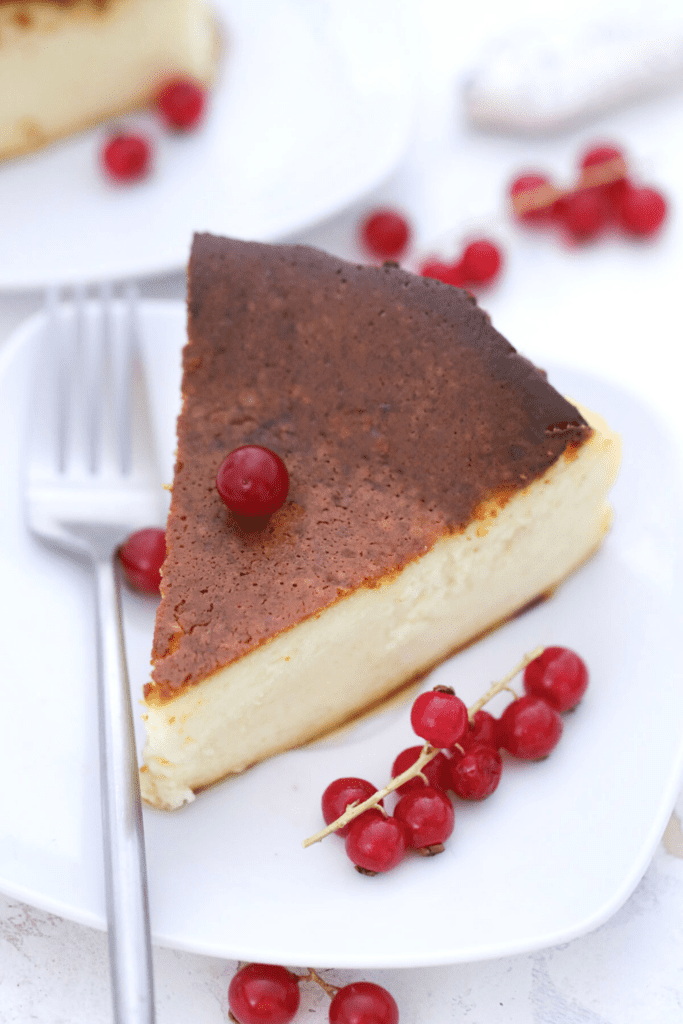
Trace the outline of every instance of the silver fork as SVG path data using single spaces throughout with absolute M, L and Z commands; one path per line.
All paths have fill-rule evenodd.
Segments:
M 153 975 L 143 829 L 133 722 L 122 630 L 119 571 L 115 551 L 131 530 L 163 522 L 163 498 L 147 418 L 139 368 L 138 316 L 135 292 L 131 287 L 118 299 L 109 286 L 100 286 L 92 299 L 84 288 L 74 288 L 72 302 L 65 302 L 54 289 L 47 298 L 41 348 L 37 355 L 36 392 L 26 479 L 27 518 L 30 528 L 44 541 L 70 557 L 85 560 L 91 567 L 95 582 L 97 645 L 100 773 L 106 898 L 114 1017 L 116 1024 L 151 1024 L 154 1020 Z

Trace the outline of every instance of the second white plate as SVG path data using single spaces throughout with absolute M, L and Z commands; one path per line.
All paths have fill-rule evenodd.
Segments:
M 552 600 L 510 623 L 441 667 L 425 685 L 450 682 L 469 704 L 536 644 L 566 644 L 585 656 L 593 680 L 585 699 L 566 722 L 561 744 L 546 761 L 534 764 L 508 762 L 499 791 L 481 805 L 457 804 L 456 828 L 444 854 L 432 859 L 409 857 L 394 873 L 369 879 L 356 874 L 336 836 L 304 851 L 301 841 L 320 827 L 320 793 L 335 776 L 359 775 L 383 785 L 396 752 L 413 743 L 407 705 L 390 708 L 329 741 L 280 756 L 200 795 L 192 806 L 171 814 L 145 810 L 152 920 L 155 942 L 216 956 L 322 967 L 417 966 L 500 957 L 562 942 L 594 928 L 614 912 L 637 884 L 662 833 L 680 784 L 683 728 L 683 689 L 675 671 L 681 615 L 678 515 L 672 483 L 675 468 L 664 434 L 638 401 L 599 378 L 550 366 L 550 379 L 561 389 L 600 411 L 624 437 L 624 462 L 614 493 L 615 525 L 598 555 L 564 584 Z M 42 318 L 26 323 L 7 346 L 0 368 L 0 469 L 6 506 L 1 542 L 4 702 L 0 725 L 0 775 L 10 780 L 0 819 L 0 888 L 10 895 L 79 921 L 103 928 L 104 912 L 99 826 L 91 590 L 86 574 L 35 544 L 24 528 L 20 488 L 21 444 L 17 429 L 31 415 L 28 373 Z M 185 311 L 181 303 L 145 303 L 142 308 L 144 349 L 165 473 L 170 475 Z M 154 602 L 130 594 L 125 610 L 133 698 L 137 701 L 148 672 Z
M 98 154 L 108 126 L 93 130 L 26 157 L 0 164 L 0 222 L 4 239 L 0 252 L 0 289 L 33 288 L 53 283 L 108 279 L 161 273 L 184 268 L 193 231 L 208 229 L 236 237 L 272 242 L 330 215 L 375 186 L 394 169 L 408 141 L 414 104 L 401 22 L 390 0 L 320 4 L 306 0 L 212 0 L 226 34 L 226 51 L 205 124 L 195 133 L 178 137 L 162 131 L 152 114 L 133 114 L 122 122 L 143 127 L 154 137 L 157 165 L 148 180 L 130 187 L 108 184 L 98 167 Z

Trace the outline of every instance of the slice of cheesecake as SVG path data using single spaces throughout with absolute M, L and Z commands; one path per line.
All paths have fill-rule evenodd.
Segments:
M 161 85 L 170 77 L 187 76 L 207 85 L 212 79 L 218 54 L 217 35 L 213 17 L 205 0 L 0 0 L 0 158 L 21 155 L 109 118 L 152 102 Z
M 619 440 L 603 423 L 573 406 L 490 325 L 489 318 L 464 291 L 397 269 L 354 266 L 306 247 L 260 245 L 201 235 L 195 238 L 189 269 L 189 318 L 175 476 L 167 532 L 167 553 L 153 647 L 153 676 L 145 695 L 146 745 L 141 780 L 144 799 L 160 808 L 177 808 L 198 790 L 269 756 L 307 742 L 359 714 L 557 585 L 597 548 L 611 520 L 606 495 L 618 471 Z M 246 528 L 224 506 L 214 486 L 218 468 L 229 451 L 249 442 L 264 445 L 282 456 L 290 474 L 290 497 L 263 528 Z

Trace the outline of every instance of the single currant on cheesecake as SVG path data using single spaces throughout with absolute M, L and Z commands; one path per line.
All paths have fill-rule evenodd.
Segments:
M 22 155 L 65 136 L 90 127 L 106 119 L 152 103 L 165 82 L 174 77 L 187 77 L 207 86 L 213 78 L 219 49 L 216 25 L 206 0 L 0 0 L 0 159 Z
M 147 738 L 141 775 L 143 797 L 158 808 L 177 808 L 204 787 L 282 751 L 304 744 L 371 708 L 537 598 L 548 594 L 597 549 L 612 519 L 606 498 L 619 466 L 620 441 L 599 417 L 570 403 L 492 327 L 488 317 L 466 291 L 386 265 L 380 268 L 353 265 L 307 247 L 248 243 L 203 234 L 195 237 L 189 267 L 188 323 L 175 473 L 153 650 L 153 673 L 143 701 Z M 227 455 L 245 445 L 260 445 L 282 458 L 289 476 L 288 498 L 266 521 L 248 521 L 228 510 L 216 488 L 216 475 Z

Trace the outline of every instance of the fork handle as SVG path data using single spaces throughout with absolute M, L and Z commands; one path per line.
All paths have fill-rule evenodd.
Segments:
M 122 627 L 120 581 L 114 559 L 107 557 L 95 561 L 98 646 L 98 692 L 100 773 L 106 897 L 110 966 L 115 1024 L 155 1024 L 153 973 L 143 826 L 133 720 Z

